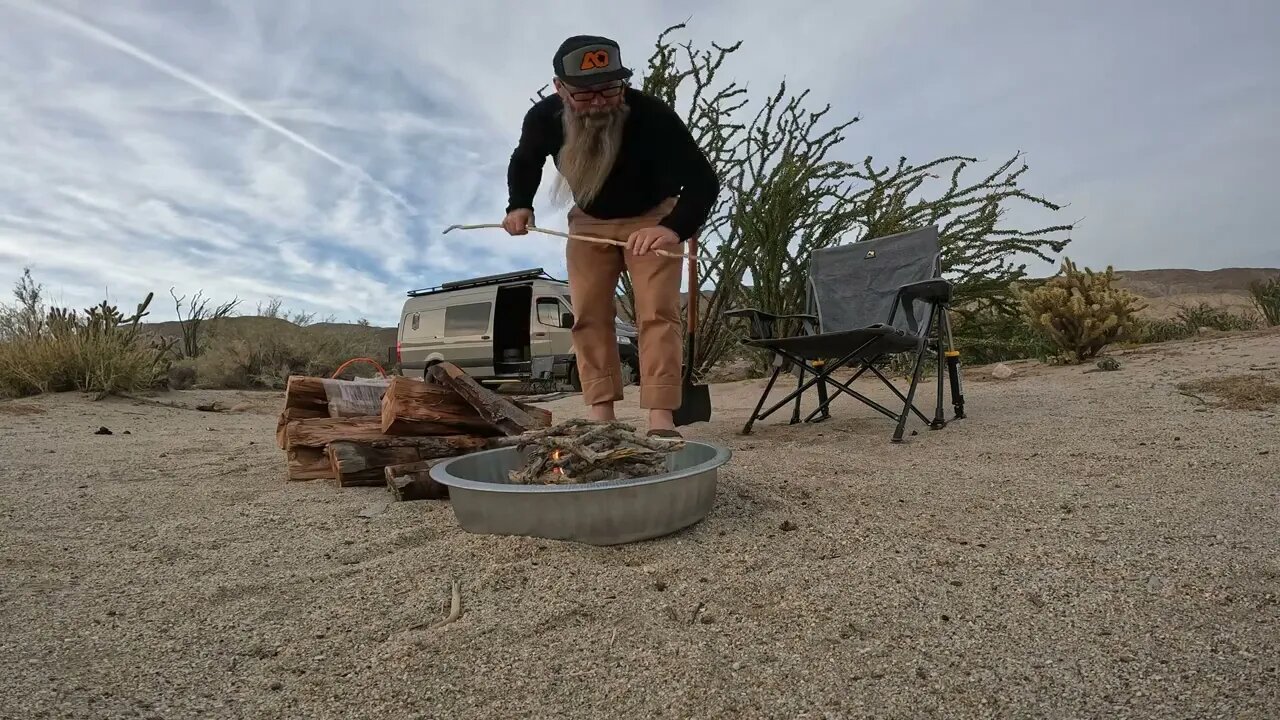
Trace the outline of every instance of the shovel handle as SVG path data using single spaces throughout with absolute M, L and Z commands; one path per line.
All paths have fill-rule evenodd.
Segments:
M 697 303 L 699 294 L 697 290 L 697 276 L 698 270 L 696 261 L 697 253 L 697 236 L 693 235 L 688 241 L 690 258 L 687 269 L 689 292 L 687 319 L 688 331 L 690 335 L 694 335 L 697 318 Z
M 604 238 L 566 233 L 534 226 L 528 225 L 527 230 L 562 237 L 568 239 L 619 246 L 626 246 L 625 242 Z M 446 235 L 450 230 L 461 229 L 502 228 L 502 224 L 473 224 L 469 225 L 453 225 L 443 231 Z M 666 250 L 659 249 L 654 251 L 657 255 L 665 257 L 693 259 L 697 255 L 692 252 L 688 255 L 670 252 Z
M 700 294 L 697 281 L 698 271 L 696 259 L 697 255 L 697 234 L 688 239 L 689 246 L 688 275 L 689 295 L 687 305 L 687 326 L 686 371 L 690 377 L 692 376 L 695 353 L 697 314 L 698 301 Z

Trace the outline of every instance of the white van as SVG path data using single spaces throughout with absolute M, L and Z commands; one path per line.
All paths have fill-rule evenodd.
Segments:
M 438 360 L 450 361 L 481 383 L 553 382 L 581 390 L 572 338 L 573 310 L 567 282 L 553 278 L 540 268 L 450 282 L 441 286 L 408 291 L 398 326 L 397 355 L 404 375 L 423 378 L 428 364 Z M 616 334 L 625 380 L 628 384 L 638 378 L 638 335 L 635 328 L 618 320 Z

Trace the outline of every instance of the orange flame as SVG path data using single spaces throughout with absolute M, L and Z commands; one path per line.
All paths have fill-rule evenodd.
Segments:
M 561 454 L 560 450 L 557 449 L 552 451 L 550 458 L 552 462 L 557 462 L 560 458 Z M 552 472 L 559 474 L 563 474 L 563 469 L 559 467 L 554 467 Z

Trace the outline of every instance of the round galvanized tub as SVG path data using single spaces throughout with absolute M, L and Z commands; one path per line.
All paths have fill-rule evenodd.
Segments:
M 684 447 L 668 456 L 666 473 L 644 477 L 578 485 L 517 485 L 508 481 L 508 471 L 522 467 L 528 454 L 514 448 L 503 448 L 462 455 L 434 466 L 429 473 L 434 480 L 448 487 L 450 503 L 462 529 L 475 533 L 529 536 L 599 545 L 621 544 L 663 536 L 697 523 L 707 515 L 714 504 L 719 468 L 731 458 L 730 449 L 706 442 L 686 441 Z

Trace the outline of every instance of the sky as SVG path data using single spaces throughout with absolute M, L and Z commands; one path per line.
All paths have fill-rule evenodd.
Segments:
M 833 119 L 859 116 L 836 155 L 857 162 L 868 154 L 885 163 L 960 154 L 981 159 L 972 177 L 1022 151 L 1030 168 L 1021 178 L 1026 190 L 1067 206 L 1057 213 L 1018 206 L 1006 223 L 1026 228 L 1079 221 L 1065 254 L 1078 263 L 1122 269 L 1280 267 L 1271 214 L 1280 148 L 1280 3 L 1269 0 L 1031 3 L 1006 0 L 814 0 L 802 3 L 661 0 L 613 5 L 558 1 L 449 3 L 384 0 L 374 3 L 231 0 L 0 0 L 0 282 L 15 282 L 26 266 L 56 304 L 81 308 L 109 299 L 127 310 L 152 291 L 151 320 L 174 319 L 173 293 L 239 301 L 243 313 L 278 297 L 286 308 L 394 326 L 406 290 L 470 276 L 537 267 L 564 278 L 564 239 L 534 234 L 512 238 L 500 230 L 441 231 L 455 223 L 500 223 L 506 206 L 505 168 L 531 98 L 551 80 L 551 55 L 568 34 L 599 34 L 620 42 L 623 62 L 642 74 L 658 34 L 673 23 L 689 22 L 674 38 L 699 45 L 743 43 L 720 71 L 759 99 L 785 80 L 792 89 L 809 88 L 813 110 L 829 102 Z M 539 226 L 565 230 L 565 208 L 550 204 L 551 161 L 534 206 Z M 1031 274 L 1050 275 L 1055 265 L 1030 260 Z

